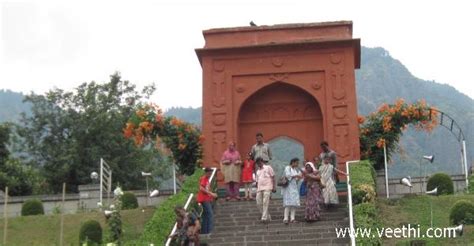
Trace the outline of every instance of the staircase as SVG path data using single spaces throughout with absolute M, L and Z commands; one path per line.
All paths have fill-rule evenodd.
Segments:
M 230 246 L 245 245 L 249 246 L 284 245 L 350 245 L 350 238 L 336 238 L 335 228 L 344 228 L 349 226 L 348 214 L 346 204 L 341 204 L 328 210 L 323 210 L 320 221 L 309 223 L 304 222 L 304 200 L 302 200 L 302 206 L 296 210 L 296 223 L 286 225 L 282 223 L 284 210 L 281 199 L 270 200 L 269 210 L 271 215 L 272 221 L 266 224 L 260 222 L 260 214 L 256 205 L 256 201 L 233 201 L 227 202 L 221 199 L 216 203 L 214 210 L 214 228 L 212 233 L 208 235 L 201 235 L 201 242 L 214 246 Z

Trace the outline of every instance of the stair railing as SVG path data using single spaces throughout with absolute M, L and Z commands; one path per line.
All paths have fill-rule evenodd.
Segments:
M 189 194 L 188 198 L 183 208 L 187 211 L 189 207 L 193 207 L 200 206 L 200 204 L 198 205 L 196 200 L 195 197 L 196 197 L 194 193 L 190 193 L 192 194 Z M 213 170 L 209 180 L 209 182 L 211 185 L 211 187 L 215 188 L 217 185 L 217 179 L 215 179 L 216 171 L 217 173 L 217 168 L 212 168 Z M 172 241 L 172 236 L 176 233 L 177 227 L 177 223 L 176 221 L 172 229 L 165 244 L 165 246 L 170 246 L 170 245 Z
M 354 221 L 353 214 L 352 195 L 352 188 L 350 179 L 350 175 L 349 164 L 354 163 L 360 162 L 360 160 L 354 160 L 352 161 L 348 161 L 346 162 L 347 182 L 347 193 L 348 197 L 349 215 L 350 231 L 349 235 L 351 240 L 351 246 L 355 246 L 356 245 L 355 240 L 355 236 Z

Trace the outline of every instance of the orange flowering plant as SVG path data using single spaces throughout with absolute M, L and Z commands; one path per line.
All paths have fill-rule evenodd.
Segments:
M 202 149 L 201 144 L 204 139 L 199 128 L 192 124 L 183 121 L 172 116 L 164 116 L 162 110 L 157 106 L 150 103 L 145 105 L 138 105 L 136 110 L 129 119 L 123 131 L 126 138 L 130 138 L 134 140 L 135 144 L 140 145 L 148 144 L 153 142 L 157 148 L 160 148 L 162 143 L 170 150 L 173 158 L 179 169 L 179 173 L 189 175 L 193 173 L 196 167 L 202 165 Z
M 410 125 L 414 125 L 415 129 L 430 132 L 438 125 L 438 114 L 435 108 L 428 105 L 423 100 L 410 104 L 406 103 L 403 99 L 399 99 L 393 104 L 382 104 L 377 111 L 372 113 L 366 118 L 359 116 L 358 121 L 360 125 L 360 138 L 361 154 L 363 159 L 370 159 L 374 164 L 374 169 L 382 169 L 384 166 L 384 160 L 383 147 L 385 144 L 387 151 L 387 158 L 390 159 L 392 152 L 398 149 L 398 144 L 400 137 L 405 129 Z

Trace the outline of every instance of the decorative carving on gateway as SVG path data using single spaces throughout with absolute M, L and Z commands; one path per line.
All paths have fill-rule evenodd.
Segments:
M 224 113 L 214 113 L 213 116 L 213 121 L 212 119 L 213 124 L 217 126 L 221 126 L 225 124 L 226 122 L 226 114 Z
M 219 162 L 221 158 L 221 156 L 224 151 L 226 147 L 226 132 L 222 131 L 223 132 L 213 132 L 213 156 L 215 162 Z
M 273 66 L 277 67 L 281 67 L 285 64 L 284 63 L 283 59 L 279 57 L 276 57 L 272 59 L 272 62 Z
M 320 112 L 316 109 L 315 105 L 311 105 L 307 103 L 273 103 L 269 104 L 256 104 L 248 111 L 242 112 L 240 120 L 241 123 L 254 123 L 271 121 L 271 122 L 294 121 L 308 120 L 321 119 L 322 117 Z
M 332 64 L 337 64 L 341 63 L 342 59 L 342 55 L 339 53 L 333 53 L 331 54 L 330 55 L 330 60 Z
M 342 70 L 338 69 L 339 70 L 335 70 L 331 71 L 331 75 L 333 87 L 332 94 L 334 99 L 339 100 L 345 98 L 346 94 L 344 87 L 343 80 L 343 78 L 344 74 Z
M 345 119 L 347 115 L 347 105 L 335 105 L 337 106 L 333 106 L 333 114 L 335 118 L 340 119 Z
M 314 90 L 318 90 L 322 88 L 322 87 L 325 83 L 325 72 L 323 71 L 314 71 L 316 72 L 312 72 L 312 76 L 310 76 L 315 78 L 312 78 L 311 86 Z
M 274 82 L 285 81 L 289 80 L 288 79 L 289 74 L 287 73 L 274 73 L 276 74 L 271 74 L 269 77 L 270 80 Z
M 215 92 L 214 91 L 214 96 L 212 100 L 214 106 L 218 108 L 219 108 L 225 105 L 225 98 L 224 94 L 225 86 L 225 74 L 223 73 L 214 73 L 213 78 L 213 85 Z
M 336 140 L 336 148 L 338 151 L 338 155 L 344 158 L 350 155 L 350 148 L 347 143 L 350 143 L 349 138 L 349 126 L 348 124 L 344 124 L 342 125 L 334 125 L 334 133 Z
M 246 88 L 244 83 L 241 83 L 237 84 L 235 90 L 237 91 L 235 92 L 242 93 L 246 90 Z

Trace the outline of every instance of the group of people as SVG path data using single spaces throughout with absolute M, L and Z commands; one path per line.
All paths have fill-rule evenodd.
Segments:
M 323 207 L 328 208 L 339 202 L 336 189 L 337 173 L 347 175 L 336 168 L 337 161 L 336 152 L 330 149 L 328 144 L 325 140 L 320 144 L 322 151 L 319 156 L 314 158 L 316 165 L 310 161 L 305 161 L 304 167 L 300 168 L 300 162 L 299 158 L 293 158 L 285 168 L 281 178 L 277 182 L 274 170 L 271 165 L 272 156 L 269 144 L 264 142 L 262 133 L 256 133 L 256 144 L 252 146 L 251 150 L 243 162 L 234 142 L 230 142 L 227 150 L 222 154 L 220 170 L 223 175 L 227 190 L 226 201 L 237 200 L 256 200 L 257 206 L 261 214 L 261 221 L 265 223 L 272 219 L 268 209 L 272 193 L 276 193 L 276 186 L 280 185 L 283 199 L 284 214 L 283 223 L 295 223 L 296 208 L 301 206 L 301 196 L 306 196 L 305 205 L 305 222 L 319 221 Z M 212 168 L 205 168 L 205 175 L 200 178 L 200 186 L 196 201 L 202 205 L 203 210 L 201 224 L 196 213 L 188 213 L 181 207 L 175 208 L 178 224 L 178 232 L 173 236 L 181 238 L 182 245 L 199 245 L 199 234 L 206 234 L 211 232 L 213 227 L 213 217 L 212 202 L 218 195 L 211 190 L 209 179 L 212 173 Z M 252 183 L 256 183 L 256 198 L 252 194 Z M 240 197 L 240 184 L 244 184 L 244 197 Z
M 258 208 L 262 214 L 261 219 L 263 223 L 272 220 L 268 210 L 271 194 L 276 192 L 276 185 L 282 186 L 282 191 L 284 211 L 284 217 L 283 222 L 286 224 L 296 222 L 295 218 L 296 208 L 300 206 L 300 195 L 306 195 L 305 210 L 305 220 L 309 222 L 319 220 L 321 211 L 323 206 L 328 208 L 339 202 L 335 185 L 338 181 L 337 177 L 337 173 L 347 175 L 336 168 L 337 160 L 336 152 L 330 149 L 328 144 L 325 140 L 320 144 L 322 151 L 319 156 L 314 158 L 316 165 L 310 161 L 305 161 L 304 168 L 300 168 L 300 160 L 296 158 L 291 159 L 290 163 L 284 170 L 281 179 L 276 182 L 274 170 L 271 165 L 272 155 L 269 145 L 263 141 L 263 133 L 256 133 L 256 144 L 252 146 L 251 150 L 248 154 L 246 159 L 242 162 L 238 151 L 234 142 L 229 143 L 229 147 L 223 154 L 221 160 L 221 171 L 224 177 L 224 182 L 227 186 L 227 193 L 226 200 L 254 200 L 251 190 L 252 183 L 256 182 L 257 189 L 256 198 Z M 244 184 L 244 197 L 240 198 L 239 187 L 241 183 Z

